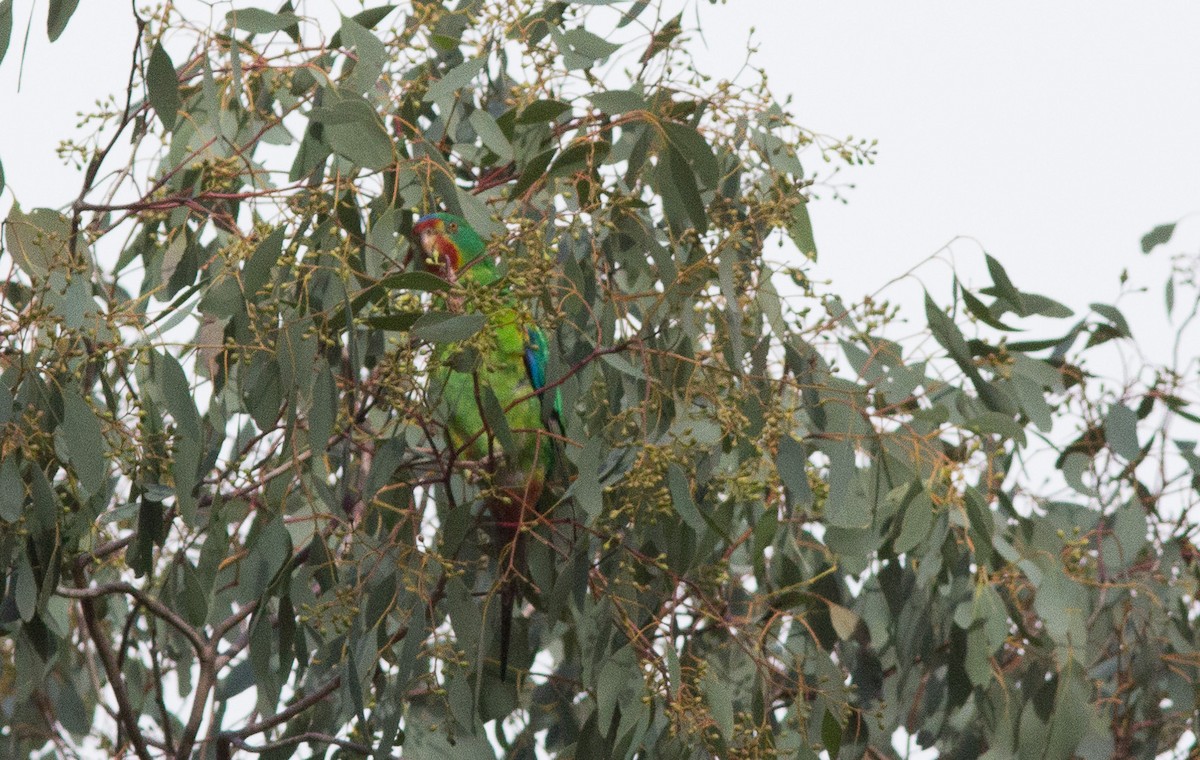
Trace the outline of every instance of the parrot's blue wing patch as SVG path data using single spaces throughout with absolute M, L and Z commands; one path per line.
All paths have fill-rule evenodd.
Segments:
M 544 334 L 538 327 L 532 327 L 527 330 L 527 338 L 524 354 L 524 361 L 528 377 L 534 390 L 541 390 L 546 384 L 546 367 L 548 360 L 548 344 Z M 566 430 L 562 420 L 562 399 L 560 390 L 555 387 L 552 403 L 552 415 L 561 432 Z
M 527 331 L 527 340 L 525 345 L 524 358 L 526 370 L 532 386 L 536 390 L 540 390 L 545 384 L 545 368 L 548 356 L 548 347 L 544 334 L 538 329 L 530 327 Z

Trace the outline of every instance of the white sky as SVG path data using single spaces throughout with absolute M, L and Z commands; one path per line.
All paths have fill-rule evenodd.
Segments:
M 804 125 L 836 135 L 868 136 L 879 140 L 877 165 L 854 172 L 848 205 L 828 201 L 811 206 L 822 269 L 845 295 L 870 292 L 960 235 L 976 239 L 953 245 L 960 267 L 986 284 L 979 245 L 1004 263 L 1017 286 L 1057 298 L 1080 311 L 1090 301 L 1114 301 L 1122 268 L 1130 268 L 1131 282 L 1150 286 L 1152 295 L 1129 314 L 1136 336 L 1152 341 L 1164 324 L 1161 296 L 1166 256 L 1142 257 L 1139 238 L 1157 224 L 1200 210 L 1200 101 L 1195 94 L 1200 72 L 1200 5 L 1194 3 L 1032 2 L 987 3 L 783 2 L 744 0 L 712 9 L 707 42 L 720 58 L 737 58 L 747 28 L 753 24 L 762 66 L 771 74 L 774 88 L 794 94 L 794 111 Z M 922 277 L 941 304 L 949 300 L 945 266 L 922 269 Z M 1179 227 L 1176 238 L 1197 245 L 1200 223 Z M 908 303 L 916 288 L 903 288 Z

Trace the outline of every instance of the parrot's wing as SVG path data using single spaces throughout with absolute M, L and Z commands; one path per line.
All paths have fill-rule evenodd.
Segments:
M 539 327 L 528 327 L 524 353 L 524 362 L 528 378 L 534 391 L 541 391 L 546 383 L 546 368 L 548 361 L 548 344 L 545 334 Z M 562 403 L 561 394 L 556 387 L 553 397 L 551 415 L 559 428 L 559 432 L 565 432 L 565 428 L 562 422 Z
M 546 338 L 543 332 L 537 326 L 528 328 L 524 351 L 524 362 L 528 377 L 534 390 L 540 391 L 545 386 L 545 370 L 548 359 L 548 346 Z

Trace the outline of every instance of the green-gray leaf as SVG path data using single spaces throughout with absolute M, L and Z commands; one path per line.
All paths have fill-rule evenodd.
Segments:
M 242 276 L 244 290 L 247 296 L 252 298 L 265 284 L 282 251 L 282 247 L 285 231 L 283 227 L 278 227 L 269 234 L 256 248 L 254 252 L 243 268 Z
M 226 15 L 226 20 L 235 28 L 255 34 L 283 31 L 298 24 L 300 20 L 296 15 L 288 13 L 274 13 L 256 8 L 246 8 L 229 11 Z
M 23 621 L 28 622 L 32 619 L 37 610 L 37 600 L 38 592 L 37 585 L 33 570 L 27 552 L 21 552 L 16 571 L 14 594 L 18 613 Z
M 59 213 L 49 209 L 36 209 L 29 214 L 22 213 L 18 204 L 14 203 L 5 224 L 5 243 L 7 249 L 20 268 L 30 277 L 38 279 L 45 277 L 50 269 L 57 263 L 66 261 L 70 232 L 69 222 Z
M 356 165 L 379 171 L 394 162 L 394 146 L 382 122 L 372 106 L 361 98 L 346 98 L 330 105 L 313 108 L 309 115 L 310 121 L 324 125 L 323 139 L 334 152 Z
M 362 93 L 368 92 L 377 83 L 387 59 L 386 49 L 380 39 L 353 19 L 344 17 L 340 31 L 346 41 L 346 45 L 354 48 L 357 57 L 351 77 L 351 86 L 355 92 Z
M 172 60 L 159 42 L 155 44 L 147 66 L 146 83 L 149 91 L 148 98 L 165 129 L 169 130 L 174 127 L 181 104 L 177 72 Z
M 589 97 L 595 107 L 608 114 L 615 115 L 638 110 L 644 110 L 649 107 L 643 96 L 638 93 L 628 90 L 609 90 L 592 94 Z
M 729 684 L 721 678 L 713 668 L 709 667 L 706 671 L 702 683 L 702 689 L 714 720 L 726 741 L 732 741 L 736 725 L 733 702 L 733 695 Z
M 842 736 L 842 726 L 836 717 L 827 709 L 823 716 L 822 721 L 821 738 L 828 752 L 831 757 L 837 757 L 840 751 Z
M 495 120 L 486 110 L 478 109 L 471 114 L 468 120 L 479 136 L 485 147 L 497 155 L 501 161 L 506 162 L 513 160 L 513 147 Z
M 485 56 L 465 61 L 454 68 L 439 80 L 430 86 L 425 96 L 425 101 L 438 103 L 460 89 L 468 85 L 483 69 L 488 62 Z
M 200 419 L 188 379 L 178 361 L 171 354 L 156 353 L 151 356 L 154 375 L 168 410 L 174 418 L 180 434 L 197 440 L 201 432 Z
M 108 462 L 100 421 L 82 396 L 78 392 L 64 394 L 64 417 L 62 428 L 70 454 L 70 459 L 83 486 L 91 494 L 97 494 L 102 490 L 108 474 Z
M 480 394 L 480 408 L 483 419 L 491 436 L 499 443 L 501 448 L 508 453 L 517 451 L 515 440 L 509 426 L 502 407 L 491 387 L 481 383 L 479 390 Z
M 47 21 L 47 30 L 50 41 L 56 41 L 65 29 L 68 22 L 78 6 L 79 0 L 50 0 Z
M 685 523 L 701 536 L 706 530 L 707 526 L 692 496 L 691 487 L 686 474 L 680 465 L 672 462 L 668 468 L 668 484 L 673 506 Z
M 693 168 L 696 177 L 705 188 L 714 188 L 719 180 L 719 167 L 709 142 L 695 129 L 689 125 L 672 121 L 663 121 L 662 125 L 667 141 L 676 151 L 675 157 L 682 159 Z
M 1158 225 L 1141 238 L 1141 249 L 1144 254 L 1148 253 L 1155 247 L 1169 242 L 1173 234 L 1176 227 L 1176 223 L 1167 223 L 1169 224 Z
M 917 547 L 928 535 L 933 523 L 933 504 L 927 492 L 923 489 L 905 504 L 900 533 L 895 542 L 893 548 L 898 553 L 906 553 Z
M 478 314 L 455 315 L 451 314 L 432 312 L 417 320 L 412 329 L 412 334 L 421 340 L 434 343 L 449 343 L 463 341 L 477 334 L 486 325 L 486 317 Z
M 1117 403 L 1110 408 L 1104 423 L 1105 437 L 1114 452 L 1127 461 L 1133 461 L 1138 457 L 1140 450 L 1137 434 L 1137 413 L 1125 405 Z
M 389 276 L 381 280 L 378 284 L 383 288 L 401 290 L 410 290 L 426 292 L 445 292 L 452 288 L 451 283 L 431 273 L 422 271 L 407 272 Z
M 813 493 L 808 479 L 807 466 L 808 454 L 804 447 L 790 435 L 783 435 L 780 440 L 776 460 L 776 469 L 793 502 L 805 506 L 811 505 L 813 501 Z
M 795 204 L 791 213 L 791 222 L 788 227 L 788 234 L 794 243 L 805 257 L 815 261 L 817 257 L 817 252 L 812 225 L 806 201 Z
M 409 331 L 420 317 L 424 315 L 424 312 L 399 312 L 372 316 L 364 320 L 365 324 L 373 328 L 388 331 Z
M 2 62 L 8 48 L 10 40 L 13 21 L 13 0 L 0 0 L 0 62 Z M 3 184 L 0 180 L 0 191 L 3 191 Z
M 1011 309 L 1021 316 L 1028 314 L 1022 295 L 1012 283 L 1002 265 L 992 256 L 985 254 L 986 262 L 996 293 L 1009 304 Z
M 1124 337 L 1131 337 L 1131 331 L 1127 321 L 1121 312 L 1115 307 L 1101 303 L 1091 303 L 1090 306 L 1094 311 L 1109 321 L 1114 328 Z
M 851 638 L 861 621 L 860 617 L 848 608 L 832 602 L 827 602 L 832 626 L 839 639 L 845 641 Z
M 21 518 L 25 492 L 24 482 L 21 476 L 16 454 L 11 454 L 0 461 L 0 518 L 8 522 L 15 522 Z
M 351 17 L 352 21 L 367 30 L 373 29 L 390 13 L 397 7 L 393 4 L 365 9 Z M 341 29 L 330 39 L 329 48 L 336 48 L 342 46 Z
M 582 68 L 590 65 L 609 56 L 620 49 L 620 45 L 606 41 L 597 35 L 582 28 L 561 32 L 552 27 L 551 32 L 564 55 L 568 68 Z

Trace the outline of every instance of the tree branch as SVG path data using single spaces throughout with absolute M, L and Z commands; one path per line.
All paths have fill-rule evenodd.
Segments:
M 134 15 L 137 26 L 137 33 L 135 39 L 129 76 L 126 89 L 126 100 L 122 115 L 115 131 L 107 145 L 93 154 L 85 173 L 84 181 L 79 194 L 72 207 L 72 220 L 69 244 L 69 252 L 73 257 L 76 250 L 84 199 L 92 188 L 95 179 L 102 164 L 131 120 L 132 102 L 135 79 L 135 75 L 139 70 L 137 60 L 147 23 L 138 15 L 135 8 Z
M 284 738 L 277 741 L 255 746 L 233 735 L 225 736 L 226 741 L 243 750 L 257 753 L 261 753 L 287 746 L 304 742 L 311 743 L 321 743 L 333 745 L 365 755 L 375 756 L 371 747 L 314 731 L 310 731 L 298 735 Z M 400 757 L 397 755 L 389 755 L 386 757 Z
M 199 658 L 200 669 L 199 676 L 194 693 L 193 702 L 190 716 L 175 753 L 176 760 L 189 760 L 197 733 L 204 714 L 204 708 L 208 701 L 208 695 L 215 685 L 216 679 L 216 671 L 213 666 L 210 652 L 206 650 Z
M 152 760 L 148 747 L 139 729 L 137 717 L 130 702 L 122 674 L 113 651 L 101 628 L 95 609 L 94 598 L 101 594 L 89 594 L 90 589 L 83 588 L 87 582 L 81 569 L 75 568 L 74 579 L 78 589 L 59 589 L 59 593 L 64 592 L 82 592 L 75 596 L 79 601 L 84 626 L 98 653 L 105 670 L 109 685 L 113 690 L 117 702 L 119 723 L 123 725 L 138 757 L 142 760 Z M 63 596 L 72 596 L 72 593 L 67 593 Z
M 216 655 L 216 647 L 219 642 L 225 635 L 230 630 L 256 610 L 259 602 L 255 601 L 242 606 L 237 612 L 225 620 L 215 626 L 213 632 L 211 639 L 211 643 L 213 654 Z
M 81 600 L 89 600 L 116 593 L 124 593 L 133 597 L 141 604 L 175 628 L 189 640 L 198 655 L 203 655 L 207 643 L 197 630 L 192 627 L 175 612 L 158 600 L 127 582 L 114 582 L 93 587 L 82 587 L 76 588 L 60 587 L 55 591 L 60 595 Z
M 230 741 L 243 740 L 250 736 L 270 729 L 283 723 L 324 699 L 340 685 L 340 675 L 337 675 L 317 690 L 307 695 L 270 718 L 248 725 L 237 731 L 223 732 L 220 737 Z

